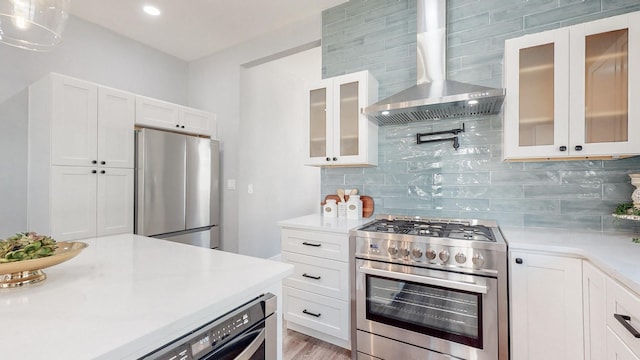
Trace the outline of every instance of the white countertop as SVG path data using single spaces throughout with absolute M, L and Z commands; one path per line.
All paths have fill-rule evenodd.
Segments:
M 509 250 L 519 250 L 538 251 L 580 258 L 588 260 L 607 274 L 640 295 L 640 244 L 633 243 L 630 239 L 639 235 L 615 233 L 585 232 L 574 230 L 565 230 L 534 228 L 522 228 L 500 227 L 508 244 Z M 278 222 L 281 227 L 289 227 L 301 229 L 327 231 L 348 234 L 349 230 L 374 220 L 374 217 L 356 220 L 352 220 L 324 217 L 320 214 L 312 214 Z
M 285 220 L 279 222 L 278 225 L 282 227 L 291 227 L 301 229 L 326 231 L 339 233 L 348 234 L 350 230 L 372 221 L 376 219 L 374 217 L 358 219 L 351 219 L 326 217 L 321 214 L 313 214 Z
M 560 255 L 586 259 L 604 272 L 640 295 L 640 244 L 634 243 L 630 240 L 640 235 L 613 233 L 587 232 L 572 230 L 541 229 L 535 228 L 518 228 L 500 227 L 511 251 L 524 250 L 556 253 Z
M 77 256 L 66 262 L 44 270 L 48 278 L 40 283 L 12 289 L 0 289 L 0 348 L 3 352 L 2 359 L 134 359 L 147 353 L 185 333 L 218 317 L 260 294 L 271 285 L 276 284 L 293 271 L 293 267 L 288 264 L 128 234 L 82 240 L 90 245 Z

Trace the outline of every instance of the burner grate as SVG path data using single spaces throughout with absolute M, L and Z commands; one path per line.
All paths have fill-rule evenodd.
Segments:
M 496 241 L 490 228 L 483 225 L 471 225 L 470 222 L 451 222 L 420 220 L 394 219 L 378 220 L 362 228 L 361 230 L 377 232 L 429 237 L 448 238 L 463 240 L 478 241 L 487 241 L 494 242 Z

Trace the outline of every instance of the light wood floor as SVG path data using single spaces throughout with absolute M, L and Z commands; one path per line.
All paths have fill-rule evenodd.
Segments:
M 345 349 L 288 329 L 283 330 L 283 360 L 351 360 L 351 352 Z

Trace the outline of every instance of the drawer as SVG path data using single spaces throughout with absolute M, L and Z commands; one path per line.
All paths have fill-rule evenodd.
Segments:
M 349 274 L 348 263 L 305 255 L 287 252 L 282 252 L 282 261 L 289 263 L 294 265 L 294 274 L 286 278 L 283 283 L 284 285 L 311 292 L 328 297 L 337 298 L 346 301 L 349 299 Z
M 347 262 L 349 254 L 349 236 L 346 234 L 340 234 L 317 231 L 308 230 L 286 229 L 281 230 L 282 251 L 286 251 L 301 254 L 325 258 L 334 260 Z
M 283 286 L 283 306 L 284 318 L 286 321 L 295 323 L 326 334 L 345 340 L 349 341 L 349 331 L 350 317 L 349 302 L 331 298 L 300 290 L 287 286 Z
M 640 360 L 640 358 L 633 354 L 630 348 L 609 328 L 607 328 L 606 337 L 606 345 L 607 359 L 626 360 Z
M 607 313 L 606 317 L 607 325 L 629 348 L 634 353 L 636 357 L 640 357 L 640 338 L 635 337 L 632 332 L 640 333 L 640 297 L 639 297 L 611 279 L 607 279 L 606 289 L 607 303 Z M 627 319 L 618 319 L 613 316 L 617 314 L 625 317 Z M 629 328 L 624 327 L 625 323 Z

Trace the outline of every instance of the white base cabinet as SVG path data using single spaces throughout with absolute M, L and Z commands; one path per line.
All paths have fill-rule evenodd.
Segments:
M 350 338 L 349 265 L 348 251 L 349 247 L 349 237 L 347 233 L 343 234 L 314 230 L 281 228 L 282 261 L 295 265 L 294 273 L 283 281 L 283 314 L 288 328 L 348 349 L 351 348 Z
M 514 251 L 509 254 L 510 288 L 510 316 L 511 360 L 555 360 L 580 359 L 584 358 L 583 337 L 582 281 L 582 260 L 557 256 L 519 251 Z
M 593 360 L 606 359 L 606 344 L 605 340 L 608 336 L 606 325 L 606 275 L 587 261 L 583 261 L 583 293 L 584 315 L 584 328 L 585 360 Z

